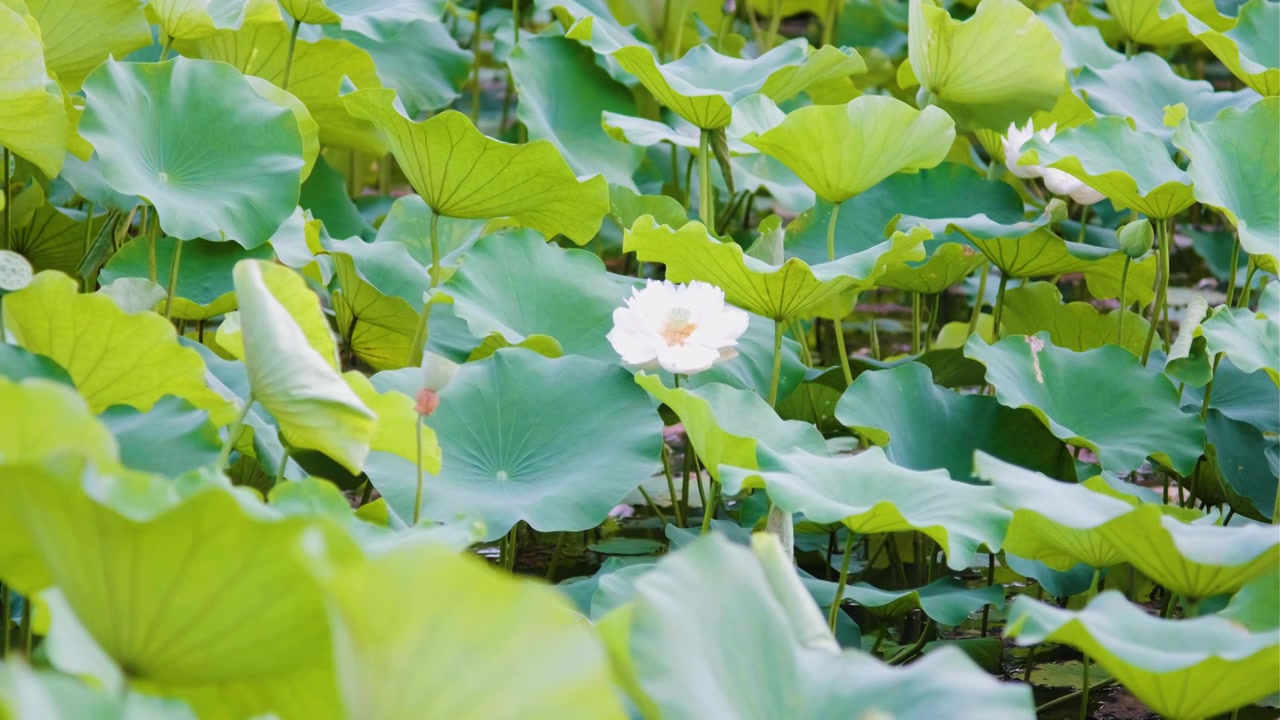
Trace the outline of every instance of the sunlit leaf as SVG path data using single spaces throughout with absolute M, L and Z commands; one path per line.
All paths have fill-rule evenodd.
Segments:
M 1059 289 L 1051 283 L 1034 282 L 1023 284 L 1007 292 L 1002 318 L 1003 333 L 1017 335 L 1033 335 L 1047 330 L 1049 341 L 1055 346 L 1079 352 L 1098 348 L 1108 344 L 1116 344 L 1129 350 L 1136 356 L 1141 356 L 1150 323 L 1142 316 L 1127 310 L 1103 313 L 1090 303 L 1082 302 L 1064 303 Z M 1121 311 L 1125 313 L 1124 336 L 1120 336 L 1119 320 Z
M 1280 95 L 1280 39 L 1273 30 L 1280 18 L 1280 5 L 1266 0 L 1251 0 L 1240 7 L 1237 22 L 1232 28 L 1223 32 L 1206 27 L 1195 36 L 1234 74 L 1252 89 L 1266 96 Z
M 0 53 L 0 105 L 0 144 L 20 157 L 27 159 L 50 177 L 57 175 L 67 149 L 66 131 L 68 120 L 61 94 L 46 87 L 51 82 L 47 73 L 42 40 L 34 20 L 8 5 L 0 3 L 0 35 L 6 39 Z
M 220 30 L 237 30 L 241 27 L 280 21 L 281 17 L 278 5 L 270 0 L 149 0 L 146 6 L 148 19 L 159 25 L 166 36 L 181 40 L 207 37 Z

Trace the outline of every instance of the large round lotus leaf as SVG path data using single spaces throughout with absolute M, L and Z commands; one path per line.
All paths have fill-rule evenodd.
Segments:
M 66 369 L 94 413 L 114 405 L 128 405 L 144 411 L 165 395 L 176 395 L 211 413 L 216 425 L 226 424 L 234 415 L 234 409 L 205 384 L 205 368 L 198 354 L 179 345 L 172 325 L 154 313 L 127 314 L 108 297 L 98 294 L 78 294 L 77 282 L 57 272 L 41 272 L 26 289 L 4 296 L 5 327 L 13 341 L 31 352 L 48 357 Z
M 659 64 L 652 50 L 643 46 L 633 45 L 617 49 L 610 54 L 626 71 L 637 77 L 659 102 L 699 128 L 710 130 L 727 127 L 732 119 L 732 106 L 750 94 L 760 93 L 779 103 L 817 83 L 864 72 L 867 66 L 856 51 L 828 46 L 813 50 L 806 39 L 798 38 L 782 44 L 754 59 L 734 58 L 718 53 L 706 44 L 699 45 L 672 63 Z
M 721 479 L 727 493 L 736 493 L 743 489 L 765 487 L 772 501 L 786 511 L 803 514 L 811 521 L 819 523 L 842 522 L 851 530 L 862 534 L 918 530 L 937 541 L 946 553 L 948 566 L 957 571 L 968 567 L 981 546 L 997 551 L 1006 533 L 1010 513 L 997 505 L 993 488 L 954 482 L 945 471 L 915 471 L 893 464 L 878 446 L 857 455 L 830 457 L 798 450 L 777 452 L 762 446 L 757 448 L 758 470 L 721 465 Z
M 319 126 L 304 103 L 293 94 L 260 77 L 250 75 L 244 77 L 259 95 L 288 110 L 293 114 L 303 141 L 303 166 L 300 173 L 300 180 L 305 181 L 310 174 L 319 156 L 320 149 Z
M 1102 469 L 1123 473 L 1140 467 L 1149 456 L 1182 474 L 1189 474 L 1203 452 L 1205 439 L 1203 426 L 1198 417 L 1180 411 L 1176 388 L 1165 376 L 1148 373 L 1132 353 L 1113 344 L 1083 352 L 1069 351 L 1049 343 L 1045 332 L 1035 336 L 1010 336 L 991 346 L 975 335 L 965 345 L 965 355 L 986 365 L 986 380 L 995 386 L 997 399 L 1006 406 L 1031 409 L 1055 436 L 1076 446 L 1086 446 L 1096 453 Z
M 1252 0 L 1240 7 L 1236 25 L 1223 33 L 1208 27 L 1196 37 L 1233 73 L 1247 85 L 1259 93 L 1269 96 L 1280 95 L 1280 37 L 1273 30 L 1280 21 L 1280 4 L 1266 0 Z
M 617 355 L 605 337 L 612 326 L 612 313 L 629 294 L 636 280 L 609 274 L 596 254 L 585 251 L 560 248 L 533 235 L 517 238 L 495 235 L 482 238 L 466 255 L 460 266 L 439 291 L 452 300 L 454 314 L 466 321 L 474 337 L 484 338 L 495 332 L 513 345 L 538 334 L 555 339 L 565 354 L 575 354 L 616 363 Z
M 237 306 L 231 272 L 237 262 L 246 258 L 270 260 L 274 255 L 268 246 L 247 250 L 235 244 L 193 240 L 183 242 L 172 316 L 190 320 L 207 320 L 234 310 Z M 148 278 L 149 272 L 150 238 L 137 238 L 126 243 L 108 262 L 99 275 L 99 281 L 105 285 L 121 278 Z M 160 237 L 156 243 L 156 281 L 162 287 L 167 287 L 173 251 L 178 241 L 168 237 Z
M 1259 99 L 1256 93 L 1248 90 L 1237 92 L 1215 92 L 1212 84 L 1203 80 L 1188 80 L 1178 76 L 1161 57 L 1152 53 L 1143 53 L 1130 60 L 1101 69 L 1085 68 L 1073 80 L 1073 89 L 1084 96 L 1089 106 L 1100 115 L 1116 116 L 1134 119 L 1138 131 L 1157 136 L 1168 143 L 1175 130 L 1164 123 L 1166 107 L 1182 103 L 1188 110 L 1187 119 L 1198 122 L 1208 122 L 1229 106 L 1244 109 Z
M 970 614 L 988 604 L 1003 608 L 1005 603 L 1005 588 L 1001 585 L 969 587 L 959 579 L 948 576 L 935 581 L 923 587 L 904 590 L 885 590 L 860 582 L 847 584 L 841 597 L 869 609 L 872 615 L 883 621 L 891 620 L 918 609 L 942 625 L 955 627 L 963 624 Z M 805 585 L 815 597 L 824 597 L 828 603 L 835 597 L 836 583 L 821 580 L 801 578 Z
M 1263 370 L 1271 377 L 1272 381 L 1280 385 L 1280 323 L 1280 314 L 1273 309 L 1261 308 L 1269 311 L 1255 313 L 1247 309 L 1230 309 L 1222 308 L 1201 324 L 1200 331 L 1206 342 L 1207 350 L 1211 353 L 1225 352 L 1235 366 L 1247 373 Z
M 261 404 L 279 424 L 282 437 L 291 447 L 322 451 L 352 472 L 359 472 L 376 431 L 376 417 L 342 379 L 337 370 L 337 356 L 317 298 L 307 287 L 302 277 L 286 267 L 255 260 L 242 260 L 233 268 L 234 285 L 239 303 L 244 360 L 248 373 L 252 400 Z
M 632 176 L 641 164 L 643 149 L 616 142 L 600 124 L 603 111 L 633 116 L 639 113 L 634 96 L 625 87 L 613 81 L 604 70 L 595 65 L 593 51 L 565 38 L 544 36 L 523 39 L 511 53 L 509 67 L 520 98 L 516 115 L 527 127 L 530 138 L 547 140 L 555 144 L 571 168 L 579 175 L 601 174 L 613 185 L 636 189 Z
M 948 717 L 969 720 L 984 718 L 1010 720 L 1034 717 L 1029 688 L 997 682 L 953 648 L 929 654 L 907 668 L 893 668 L 860 651 L 839 651 L 810 598 L 780 556 L 777 544 L 754 541 L 755 554 L 715 535 L 698 541 L 662 561 L 638 580 L 628 633 L 614 652 L 624 657 L 638 687 L 664 718 L 685 720 L 729 716 L 745 720 L 853 718 L 889 717 L 916 720 L 936 717 L 942 703 L 951 708 Z
M 528 580 L 519 580 L 442 545 L 419 541 L 405 544 L 376 558 L 340 567 L 324 580 L 334 632 L 335 661 L 342 699 L 349 716 L 381 720 L 423 717 L 481 719 L 525 716 L 531 711 L 550 717 L 589 720 L 626 718 L 611 678 L 602 646 L 558 591 Z
M 1280 258 L 1276 240 L 1280 235 L 1280 209 L 1274 201 L 1280 193 L 1280 180 L 1270 159 L 1280 153 L 1280 98 L 1267 97 L 1245 110 L 1226 110 L 1210 122 L 1200 123 L 1184 121 L 1174 137 L 1174 142 L 1191 160 L 1186 173 L 1195 184 L 1194 191 L 1196 200 L 1221 210 L 1236 227 L 1241 247 L 1251 254 Z M 1241 138 L 1251 138 L 1247 145 L 1241 143 Z
M 1038 17 L 1051 31 L 1062 47 L 1064 64 L 1071 70 L 1087 67 L 1096 69 L 1108 67 L 1125 60 L 1124 54 L 1116 51 L 1109 46 L 1097 27 L 1089 25 L 1074 25 L 1063 7 L 1057 3 L 1047 7 L 1038 13 Z
M 779 125 L 761 134 L 750 133 L 743 138 L 744 142 L 781 161 L 822 198 L 835 203 L 842 202 L 868 189 L 897 172 L 909 172 L 936 166 L 945 158 L 955 137 L 954 123 L 946 113 L 933 107 L 917 110 L 898 100 L 885 96 L 863 95 L 842 106 L 812 106 L 791 112 Z
M 35 271 L 56 270 L 75 276 L 85 254 L 85 242 L 86 232 L 92 238 L 101 230 L 106 219 L 105 215 L 89 219 L 83 211 L 58 207 L 47 204 L 36 210 L 29 223 L 24 226 L 11 228 L 7 249 L 20 254 L 28 260 Z
M 106 179 L 119 193 L 143 195 L 156 207 L 164 233 L 177 238 L 232 239 L 249 249 L 265 243 L 297 205 L 303 157 L 299 125 L 290 111 L 257 94 L 240 73 L 224 64 L 179 58 L 163 63 L 121 63 L 110 60 L 93 72 L 85 82 L 86 110 L 80 124 L 80 131 L 97 149 Z
M 146 6 L 148 19 L 161 26 L 161 31 L 169 37 L 180 40 L 206 37 L 223 30 L 235 30 L 245 26 L 281 21 L 279 6 L 272 0 L 150 0 Z
M 1157 136 L 1134 130 L 1124 117 L 1103 117 L 1057 134 L 1050 143 L 1036 135 L 1024 145 L 1019 165 L 1040 165 L 1065 171 L 1106 196 L 1117 210 L 1131 209 L 1155 219 L 1171 218 L 1194 204 L 1193 180 L 1171 160 L 1163 142 Z
M 1005 407 L 990 396 L 960 394 L 935 385 L 929 367 L 916 363 L 908 363 L 888 370 L 862 373 L 842 395 L 834 411 L 837 419 L 877 445 L 887 445 L 885 453 L 895 464 L 915 470 L 945 469 L 953 479 L 970 481 L 973 474 L 973 452 L 979 449 L 1003 459 L 1061 478 L 1074 477 L 1074 462 L 1064 444 L 1045 429 L 1028 411 Z
M 1127 601 L 1120 591 L 1106 591 L 1080 611 L 1065 610 L 1021 597 L 1013 603 L 1006 632 L 1021 646 L 1053 641 L 1081 649 L 1154 711 L 1173 718 L 1208 718 L 1252 703 L 1280 690 L 1280 651 L 1274 631 L 1253 632 L 1226 618 L 1207 616 L 1186 620 L 1162 619 Z
M 49 177 L 57 176 L 67 150 L 67 112 L 60 94 L 47 90 L 49 80 L 44 57 L 44 47 L 34 19 L 5 4 L 0 4 L 0 37 L 6 38 L 0 54 L 0 102 L 5 109 L 0 121 L 0 145 L 33 164 Z
M 1012 122 L 1023 122 L 1032 112 L 1052 110 L 1067 79 L 1060 46 L 1051 31 L 1025 6 L 1016 0 L 988 0 L 980 4 L 974 14 L 964 22 L 953 20 L 945 9 L 935 6 L 931 0 L 909 0 L 909 63 L 899 67 L 899 83 L 908 87 L 915 79 L 936 105 L 950 114 L 960 127 L 968 129 L 990 128 L 1001 132 Z
M 620 366 L 571 355 L 553 360 L 523 349 L 501 349 L 485 360 L 462 365 L 451 382 L 439 393 L 440 405 L 428 421 L 444 454 L 440 475 L 426 478 L 423 489 L 422 516 L 445 521 L 457 515 L 478 515 L 485 525 L 488 540 L 502 536 L 521 519 L 539 531 L 583 530 L 598 525 L 621 499 L 660 468 L 661 421 L 647 395 Z M 412 518 L 416 485 L 412 463 L 386 462 L 371 462 L 367 472 L 393 511 L 402 518 Z M 606 444 L 611 452 L 598 452 Z
M 25 5 L 31 16 L 39 23 L 48 70 L 55 74 L 60 85 L 68 91 L 77 91 L 87 74 L 109 56 L 123 57 L 134 50 L 152 44 L 152 36 L 141 5 L 135 0 L 105 0 L 87 5 L 71 0 L 26 0 Z
M 209 422 L 208 413 L 195 408 L 181 398 L 165 397 L 158 402 L 149 410 L 143 413 L 129 406 L 114 406 L 101 413 L 100 418 L 119 444 L 122 464 L 129 469 L 157 474 L 168 477 L 175 477 L 205 465 L 211 465 L 217 460 L 222 442 L 218 432 Z
M 909 226 L 918 218 L 956 218 L 982 214 L 1004 222 L 1022 221 L 1023 203 L 1014 189 L 1005 183 L 984 180 L 973 168 L 947 161 L 936 168 L 894 175 L 841 204 L 834 239 L 837 258 L 860 251 L 883 240 L 889 223 L 899 216 L 910 216 L 905 225 Z M 960 233 L 939 227 L 935 238 L 924 242 L 928 257 L 921 263 L 894 264 L 877 283 L 882 286 L 929 294 L 941 292 L 973 272 L 984 260 Z M 826 234 L 832 206 L 824 201 L 788 224 L 785 249 L 789 254 L 811 263 L 821 263 L 827 259 Z
M 1146 45 L 1176 45 L 1193 41 L 1193 28 L 1204 26 L 1203 20 L 1208 20 L 1219 30 L 1224 30 L 1232 26 L 1232 19 L 1219 15 L 1213 0 L 1182 0 L 1178 2 L 1162 2 L 1155 0 L 1106 0 L 1106 9 L 1125 34 L 1134 42 Z
M 473 65 L 473 53 L 460 48 L 450 31 L 450 26 L 435 18 L 393 19 L 376 13 L 365 19 L 359 20 L 348 14 L 341 25 L 327 25 L 322 30 L 327 37 L 344 40 L 367 52 L 376 66 L 379 78 L 385 86 L 395 89 L 407 112 L 414 116 L 426 111 L 434 111 L 451 105 L 459 96 Z M 384 3 L 371 3 L 366 7 L 373 9 L 380 4 L 386 9 L 400 9 L 413 13 L 417 4 L 390 0 Z M 353 0 L 349 3 L 359 8 L 364 0 Z
M 351 541 L 313 518 L 283 519 L 250 495 L 232 491 L 220 481 L 191 476 L 179 484 L 149 475 L 102 475 L 73 462 L 51 470 L 17 467 L 0 475 L 0 485 L 47 570 L 85 631 L 129 679 L 165 694 L 212 705 L 229 714 L 249 716 L 266 712 L 322 718 L 335 717 L 325 706 L 337 702 L 323 598 L 296 551 L 304 533 L 318 533 L 333 553 L 353 554 Z
M 650 216 L 643 216 L 624 235 L 624 252 L 636 252 L 638 260 L 665 263 L 668 279 L 677 282 L 700 280 L 721 287 L 731 303 L 760 315 L 780 320 L 817 314 L 833 314 L 842 318 L 852 306 L 851 296 L 875 286 L 877 279 L 895 264 L 924 258 L 920 244 L 930 234 L 926 231 L 897 232 L 890 238 L 864 251 L 843 257 L 835 261 L 811 266 L 795 257 L 780 265 L 772 265 L 745 254 L 739 244 L 713 239 L 701 223 L 691 222 L 678 229 L 659 224 Z
M 782 420 L 759 394 L 715 383 L 695 388 L 666 388 L 657 376 L 642 374 L 636 375 L 636 382 L 658 400 L 668 406 L 680 419 L 698 456 L 713 477 L 719 479 L 721 463 L 747 469 L 757 469 L 756 448 L 762 444 L 782 450 L 794 448 L 817 454 L 827 454 L 825 442 L 813 426 L 803 422 Z
M 1088 302 L 1064 303 L 1057 285 L 1045 282 L 1030 282 L 1007 291 L 1002 318 L 1002 332 L 1006 334 L 1033 335 L 1046 330 L 1053 345 L 1075 351 L 1085 351 L 1111 344 L 1116 344 L 1127 349 L 1136 356 L 1141 355 L 1150 326 L 1146 318 L 1127 310 L 1116 310 L 1105 313 Z M 1125 312 L 1124 335 L 1120 336 L 1120 312 Z
M 422 122 L 413 122 L 394 107 L 394 91 L 387 89 L 367 89 L 349 93 L 343 98 L 350 113 L 373 122 L 385 136 L 398 163 L 413 186 L 433 210 L 441 215 L 462 218 L 491 218 L 508 217 L 549 237 L 559 233 L 582 245 L 595 236 L 609 207 L 607 183 L 601 175 L 581 182 L 550 141 L 537 141 L 516 146 L 485 137 L 463 114 L 448 110 Z
M 385 154 L 386 147 L 373 125 L 349 112 L 338 92 L 345 78 L 358 87 L 381 87 L 381 82 L 373 60 L 367 52 L 345 40 L 322 38 L 314 41 L 299 39 L 295 45 L 292 68 L 287 90 L 306 106 L 319 128 L 320 141 L 323 145 L 345 147 L 378 156 Z M 248 25 L 236 31 L 224 31 L 196 41 L 180 42 L 175 45 L 184 55 L 228 63 L 244 74 L 263 78 L 278 86 L 284 84 L 284 72 L 288 54 L 290 29 L 284 21 Z

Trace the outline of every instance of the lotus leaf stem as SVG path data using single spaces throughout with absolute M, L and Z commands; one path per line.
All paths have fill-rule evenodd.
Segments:
M 1009 278 L 1006 274 L 1002 273 L 998 288 L 996 301 L 993 313 L 993 319 L 992 342 L 998 342 L 1001 336 L 1001 325 L 1006 291 Z
M 935 626 L 934 620 L 929 618 L 916 641 L 911 646 L 900 651 L 886 662 L 890 665 L 897 665 L 902 664 L 918 655 L 927 643 L 930 636 Z
M 1238 265 L 1240 248 L 1240 243 L 1238 233 L 1236 234 L 1233 245 L 1229 267 L 1229 271 L 1228 285 L 1225 306 L 1231 307 L 1237 284 L 1237 277 L 1239 269 Z
M 700 535 L 705 535 L 710 532 L 711 524 L 719 498 L 720 492 L 720 484 L 713 478 L 710 485 L 709 498 L 709 502 L 704 505 L 704 511 Z
M 86 208 L 86 215 L 84 239 L 83 244 L 84 252 L 84 256 L 88 256 L 94 240 L 93 233 L 93 220 L 95 205 L 94 201 L 88 201 Z M 85 277 L 83 278 L 84 292 L 92 292 L 90 277 L 90 273 L 85 273 Z
M 838 319 L 833 321 L 835 338 L 841 366 L 846 383 L 846 387 L 853 384 L 853 377 L 849 359 L 849 354 L 846 348 L 842 320 Z
M 995 560 L 995 553 L 988 553 L 988 561 L 986 581 L 987 588 L 994 585 Z M 983 611 L 981 629 L 981 637 L 987 637 L 989 627 L 990 603 L 983 606 Z
M 1237 308 L 1246 308 L 1249 306 L 1253 280 L 1258 267 L 1254 257 L 1250 256 L 1247 267 L 1247 272 L 1244 286 L 1242 289 Z
M 413 517 L 413 525 L 417 525 L 420 519 L 424 482 L 422 455 L 423 437 L 424 415 L 420 413 L 416 415 L 415 431 L 416 449 L 415 453 L 416 467 L 416 484 Z
M 1126 301 L 1126 289 L 1129 270 L 1132 259 L 1126 254 L 1123 265 L 1120 285 L 1119 300 L 1120 304 L 1118 320 L 1117 343 L 1123 346 L 1124 342 L 1124 319 L 1127 312 L 1128 304 Z
M 1037 716 L 1042 716 L 1044 712 L 1048 710 L 1070 702 L 1078 698 L 1084 693 L 1084 688 L 1062 696 L 1037 707 L 1036 712 Z M 1090 693 L 1117 684 L 1117 680 L 1113 678 L 1108 678 L 1098 682 L 1087 688 Z
M 1156 296 L 1153 302 L 1150 320 L 1150 324 L 1142 355 L 1143 366 L 1147 364 L 1162 312 L 1166 305 L 1170 268 L 1170 246 L 1168 222 L 1166 219 L 1157 219 L 1155 224 L 1158 246 L 1159 263 L 1157 279 Z
M 773 361 L 768 402 L 771 407 L 776 407 L 778 395 L 782 361 L 782 343 L 784 326 L 782 320 L 775 319 L 774 326 Z
M 841 203 L 834 203 L 832 211 L 828 223 L 826 241 L 827 239 L 827 247 L 828 261 L 833 261 L 836 259 L 835 252 L 835 233 L 837 221 L 841 206 Z
M 921 350 L 920 334 L 922 321 L 921 318 L 922 308 L 921 295 L 917 292 L 912 292 L 911 323 L 911 351 L 912 355 L 919 355 Z
M 148 249 L 148 279 L 153 283 L 158 283 L 157 246 L 159 231 L 158 211 L 153 211 L 149 219 L 150 223 L 148 233 L 149 238 Z
M 428 323 L 431 307 L 431 300 L 424 300 L 423 306 L 410 347 L 408 358 L 406 362 L 406 367 L 417 367 L 421 365 L 425 352 L 425 346 L 428 336 Z M 430 224 L 430 245 L 432 253 L 432 264 L 429 271 L 430 279 L 430 288 L 435 289 L 439 284 L 441 269 L 441 260 L 438 233 L 438 225 L 439 213 L 432 207 L 432 216 Z
M 669 449 L 664 439 L 662 443 L 661 452 L 661 459 L 669 493 L 675 516 L 675 521 L 678 527 L 686 527 L 682 516 L 680 504 L 676 493 Z M 684 488 L 686 497 L 688 489 L 688 478 L 686 473 Z M 664 526 L 666 521 L 663 520 Z
M 664 527 L 668 524 L 668 522 L 665 516 L 661 511 L 659 507 L 647 491 L 643 486 L 639 486 L 638 489 L 649 507 L 654 513 Z
M 246 397 L 239 413 L 228 429 L 228 434 L 220 450 L 217 463 L 217 467 L 224 470 L 229 469 L 229 461 L 231 452 L 242 429 L 254 400 L 251 394 Z
M 1082 673 L 1081 688 L 1082 688 L 1079 720 L 1086 720 L 1088 716 L 1089 699 L 1090 695 L 1089 676 L 1090 657 L 1087 652 L 1082 651 Z M 1097 594 L 1101 573 L 1100 569 L 1095 567 L 1090 586 L 1086 593 L 1085 606 L 1089 604 Z
M 295 18 L 291 30 L 289 42 L 281 84 L 281 88 L 287 91 L 289 87 L 290 83 L 298 35 L 301 22 Z
M 11 214 L 12 198 L 11 189 L 10 150 L 6 147 L 0 153 L 0 163 L 3 167 L 3 186 L 4 200 L 2 212 L 3 220 L 3 234 L 0 238 L 3 242 L 2 248 L 6 250 L 10 247 L 11 231 Z
M 986 288 L 990 270 L 990 259 L 984 260 L 980 273 L 979 285 L 972 313 L 969 322 L 967 336 L 972 336 L 978 329 L 979 322 L 983 307 L 985 303 Z
M 481 92 L 480 80 L 481 50 L 482 34 L 480 10 L 480 2 L 477 0 L 475 7 L 473 32 L 469 48 L 473 54 L 472 75 L 472 92 L 470 114 L 470 118 L 474 126 L 479 123 Z
M 848 574 L 853 546 L 857 535 L 848 529 L 842 559 L 840 573 L 838 578 L 837 589 L 829 611 L 828 621 L 831 632 L 835 634 L 838 616 L 844 592 L 847 586 Z
M 774 47 L 778 36 L 782 18 L 782 0 L 772 0 L 771 5 L 770 21 L 763 51 L 766 52 Z
M 173 307 L 176 296 L 177 281 L 179 274 L 182 250 L 184 244 L 182 241 L 175 238 L 167 285 L 165 311 L 165 317 L 167 320 L 172 318 Z
M 557 540 L 553 550 L 552 556 L 549 562 L 545 578 L 549 582 L 554 582 L 555 572 L 560 562 L 562 555 L 565 543 L 569 534 L 568 532 L 560 532 L 557 536 Z
M 699 152 L 698 158 L 700 191 L 699 198 L 699 214 L 703 224 L 711 234 L 715 232 L 715 219 L 714 202 L 710 170 L 711 166 L 711 151 L 709 146 L 712 130 L 702 129 L 700 133 Z
M 0 659 L 7 657 L 10 646 L 11 637 L 10 636 L 11 594 L 7 585 L 0 583 L 0 627 Z
M 166 60 L 174 39 L 172 36 L 166 34 L 166 38 L 163 44 L 158 60 L 159 62 L 163 62 Z

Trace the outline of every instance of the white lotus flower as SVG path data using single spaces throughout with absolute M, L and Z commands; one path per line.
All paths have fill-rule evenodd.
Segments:
M 606 336 L 625 364 L 645 369 L 660 367 L 672 373 L 688 375 L 707 370 L 718 362 L 736 357 L 737 340 L 748 328 L 749 316 L 745 311 L 725 304 L 724 291 L 708 283 L 696 281 L 683 285 L 650 280 L 643 289 L 634 289 L 625 307 L 617 308 L 613 313 L 614 327 Z
M 1001 139 L 1007 169 L 1017 177 L 1025 179 L 1042 178 L 1047 189 L 1055 195 L 1067 196 L 1077 203 L 1083 205 L 1091 205 L 1106 197 L 1070 174 L 1059 170 L 1036 165 L 1018 165 L 1018 159 L 1022 152 L 1023 145 L 1035 135 L 1045 142 L 1051 142 L 1056 134 L 1056 123 L 1040 131 L 1034 131 L 1033 121 L 1029 120 L 1022 129 L 1012 122 L 1008 131 Z

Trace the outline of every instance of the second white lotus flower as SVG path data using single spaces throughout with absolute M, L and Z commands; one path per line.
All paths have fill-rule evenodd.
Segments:
M 1056 195 L 1067 196 L 1077 203 L 1083 205 L 1091 205 L 1103 199 L 1105 196 L 1071 175 L 1060 170 L 1034 165 L 1019 165 L 1018 160 L 1022 152 L 1023 145 L 1035 135 L 1045 142 L 1051 142 L 1056 134 L 1056 122 L 1043 130 L 1035 131 L 1032 119 L 1028 121 L 1024 127 L 1019 128 L 1015 123 L 1011 123 L 1008 131 L 1001 141 L 1007 169 L 1016 177 L 1027 179 L 1042 178 L 1047 189 Z
M 685 285 L 650 280 L 644 288 L 634 289 L 625 306 L 613 311 L 614 327 L 606 336 L 625 364 L 644 369 L 661 368 L 672 373 L 688 375 L 707 370 L 717 363 L 735 357 L 737 341 L 748 328 L 749 316 L 745 311 L 726 304 L 723 290 L 699 280 Z

